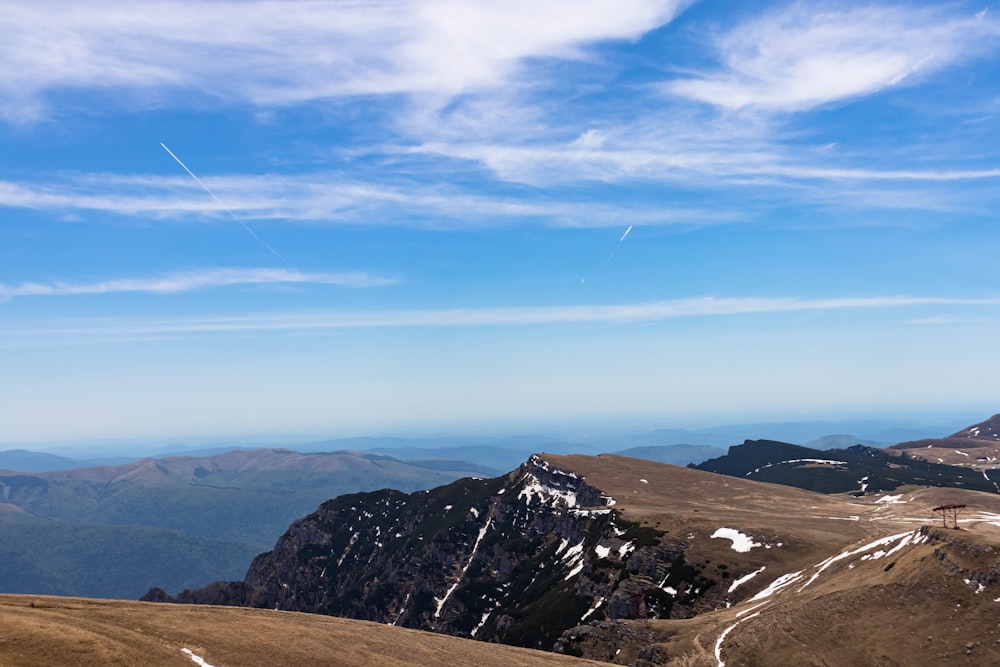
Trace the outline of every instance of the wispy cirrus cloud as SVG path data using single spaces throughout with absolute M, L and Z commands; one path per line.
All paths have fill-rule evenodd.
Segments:
M 31 282 L 14 285 L 0 284 L 0 303 L 19 297 L 64 296 L 127 293 L 173 294 L 192 291 L 238 285 L 317 284 L 356 288 L 383 286 L 395 283 L 394 279 L 357 272 L 337 273 L 311 273 L 288 269 L 262 268 L 215 268 L 206 270 L 168 274 L 156 277 L 126 278 L 92 282 L 68 282 L 60 281 L 48 283 Z
M 646 141 L 635 141 L 631 137 L 622 142 L 607 142 L 600 145 L 583 145 L 578 141 L 547 145 L 509 146 L 494 144 L 426 144 L 411 150 L 480 162 L 504 179 L 542 185 L 578 180 L 615 181 L 632 178 L 672 182 L 709 178 L 725 180 L 765 177 L 795 180 L 949 182 L 1000 178 L 1000 169 L 929 168 L 925 169 L 882 169 L 817 165 L 794 160 L 775 147 L 768 149 L 745 146 L 748 150 L 734 151 L 736 139 L 728 149 L 707 144 L 700 149 L 668 140 L 660 143 L 655 136 Z
M 94 342 L 110 338 L 115 340 L 241 332 L 303 333 L 355 329 L 541 326 L 603 323 L 617 324 L 658 322 L 681 318 L 721 317 L 742 315 L 854 310 L 879 310 L 933 306 L 1000 307 L 1000 298 L 959 298 L 906 296 L 808 299 L 752 297 L 700 297 L 631 304 L 442 309 L 438 310 L 400 310 L 357 312 L 322 311 L 258 314 L 238 316 L 154 319 L 110 318 L 98 320 L 61 321 L 57 326 L 15 327 L 0 328 L 0 342 L 9 345 L 46 344 L 46 340 L 72 344 Z
M 673 18 L 689 0 L 621 0 L 612 4 L 601 0 L 517 0 L 500 4 L 439 0 L 386 0 L 364 3 L 266 0 L 195 2 L 180 0 L 150 0 L 138 11 L 133 3 L 114 1 L 85 5 L 64 0 L 40 0 L 29 3 L 4 3 L 4 39 L 0 45 L 0 117 L 25 122 L 45 116 L 47 94 L 66 89 L 97 89 L 166 99 L 195 91 L 215 97 L 261 105 L 282 105 L 330 97 L 399 93 L 449 97 L 464 92 L 500 86 L 515 76 L 522 61 L 529 58 L 581 58 L 580 46 L 602 40 L 633 39 Z
M 996 48 L 1000 25 L 987 11 L 956 17 L 952 7 L 919 8 L 905 5 L 866 5 L 843 9 L 830 9 L 810 3 L 796 3 L 716 35 L 713 42 L 721 67 L 666 83 L 663 88 L 670 93 L 726 109 L 754 109 L 768 111 L 799 111 L 872 93 L 903 84 Z
M 462 228 L 543 219 L 548 225 L 571 227 L 595 227 L 619 225 L 624 219 L 643 224 L 712 224 L 733 218 L 728 212 L 702 208 L 662 205 L 643 207 L 629 203 L 576 201 L 559 198 L 534 198 L 474 192 L 452 186 L 400 180 L 388 184 L 352 180 L 339 173 L 314 173 L 299 175 L 248 175 L 200 176 L 218 198 L 211 197 L 185 177 L 105 174 L 66 174 L 46 182 L 23 183 L 0 180 L 0 206 L 43 211 L 80 212 L 94 211 L 126 216 L 143 215 L 166 219 L 203 215 L 227 219 L 232 215 L 254 220 L 288 220 L 375 225 Z

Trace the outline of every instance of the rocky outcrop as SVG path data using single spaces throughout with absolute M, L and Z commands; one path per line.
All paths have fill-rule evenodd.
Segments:
M 170 598 L 161 591 L 150 591 L 146 600 L 235 605 L 328 614 L 550 650 L 564 633 L 582 624 L 643 617 L 687 617 L 711 602 L 714 582 L 684 562 L 685 542 L 666 543 L 660 531 L 627 522 L 615 508 L 615 501 L 572 471 L 559 469 L 540 456 L 533 456 L 514 473 L 494 479 L 465 479 L 430 491 L 406 494 L 390 490 L 341 496 L 323 504 L 316 512 L 293 523 L 272 550 L 255 558 L 243 582 L 219 583 Z M 563 641 L 559 648 L 569 649 L 572 642 Z

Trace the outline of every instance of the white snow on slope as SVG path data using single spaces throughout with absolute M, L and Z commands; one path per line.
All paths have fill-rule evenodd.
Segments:
M 564 577 L 564 581 L 569 580 L 581 572 L 584 566 L 585 560 L 583 553 L 584 548 L 582 539 L 580 543 L 566 550 L 562 558 L 565 564 L 571 568 L 568 574 Z
M 545 485 L 540 482 L 537 477 L 529 473 L 525 479 L 525 485 L 518 494 L 518 498 L 527 497 L 527 502 L 530 503 L 535 495 L 539 495 L 540 504 L 550 504 L 555 505 L 560 501 L 568 507 L 576 507 L 577 503 L 577 496 L 575 491 L 564 490 L 551 487 Z
M 880 498 L 875 502 L 878 504 L 883 504 L 881 503 L 892 504 L 906 504 L 906 501 L 901 500 L 903 497 L 903 493 L 898 495 L 887 495 Z
M 879 539 L 859 547 L 828 558 L 814 566 L 815 571 L 807 582 L 797 589 L 801 591 L 814 582 L 822 572 L 835 562 L 860 554 L 865 554 L 860 560 L 873 560 L 891 555 L 908 545 L 925 543 L 929 538 L 925 535 L 921 535 L 919 529 Z M 800 570 L 783 575 L 774 580 L 768 587 L 749 599 L 746 603 L 757 603 L 737 613 L 737 621 L 725 629 L 718 638 L 715 645 L 715 656 L 718 667 L 726 667 L 721 654 L 723 642 L 728 634 L 742 622 L 761 613 L 760 608 L 768 605 L 768 598 L 803 579 L 805 570 Z M 874 549 L 894 544 L 890 549 L 879 549 L 873 553 L 864 553 Z M 848 566 L 854 568 L 854 562 Z
M 888 551 L 880 550 L 867 556 L 865 560 L 870 559 L 874 560 L 893 553 L 910 543 L 917 544 L 928 541 L 927 535 L 919 535 L 919 529 L 884 537 L 852 550 L 831 557 L 814 566 L 816 570 L 811 577 L 798 591 L 803 590 L 815 581 L 824 570 L 834 563 L 847 558 L 870 551 L 878 547 L 888 545 L 894 542 L 900 543 Z
M 988 512 L 979 512 L 972 515 L 969 518 L 959 519 L 959 522 L 965 523 L 976 522 L 983 522 L 991 524 L 991 525 L 1000 526 L 1000 514 Z
M 725 662 L 722 660 L 721 653 L 722 644 L 726 637 L 737 625 L 743 621 L 758 615 L 760 612 L 756 613 L 739 620 L 735 623 L 728 627 L 721 633 L 716 642 L 714 649 L 715 656 L 717 663 L 717 667 L 725 667 Z
M 737 588 L 765 570 L 767 566 L 761 566 L 759 569 L 748 574 L 733 581 L 733 582 L 727 592 L 731 593 L 737 589 Z
M 439 617 L 444 605 L 461 582 L 475 557 L 476 553 L 481 542 L 486 533 L 493 523 L 491 518 L 486 523 L 480 530 L 468 560 L 454 583 L 442 598 L 435 598 L 437 606 L 434 616 L 435 620 Z
M 591 608 L 583 615 L 581 619 L 581 623 L 589 617 L 604 603 L 605 599 L 604 597 L 598 597 Z
M 766 599 L 776 593 L 798 581 L 803 577 L 802 571 L 795 571 L 781 576 L 776 579 L 766 588 L 750 598 L 749 602 L 753 602 Z
M 746 476 L 757 473 L 764 469 L 779 465 L 798 463 L 811 463 L 837 465 L 846 465 L 847 462 L 842 461 L 806 458 L 801 459 L 793 459 L 765 465 L 755 469 L 754 471 L 746 473 Z
M 714 538 L 722 538 L 731 540 L 732 543 L 731 548 L 738 552 L 744 553 L 749 552 L 751 548 L 763 546 L 761 543 L 756 542 L 749 536 L 735 529 L 729 528 L 719 528 L 709 537 Z
M 214 666 L 208 663 L 204 659 L 199 656 L 195 654 L 191 650 L 187 648 L 183 648 L 182 653 L 186 654 L 192 661 L 201 667 L 212 667 Z
M 471 631 L 470 636 L 474 638 L 479 630 L 483 627 L 489 618 L 495 610 L 495 608 L 484 613 L 479 624 Z

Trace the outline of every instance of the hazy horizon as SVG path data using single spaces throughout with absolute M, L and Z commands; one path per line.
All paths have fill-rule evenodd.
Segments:
M 940 437 L 990 417 L 993 413 L 965 411 L 944 411 L 935 413 L 858 414 L 797 419 L 659 421 L 655 419 L 594 420 L 586 424 L 572 424 L 555 421 L 541 421 L 515 428 L 497 423 L 432 428 L 394 429 L 347 432 L 221 433 L 14 440 L 0 437 L 0 451 L 23 449 L 77 458 L 152 456 L 222 448 L 282 447 L 294 450 L 303 446 L 371 439 L 373 446 L 384 446 L 376 441 L 385 440 L 402 447 L 456 446 L 464 441 L 473 445 L 495 444 L 513 446 L 520 440 L 535 441 L 551 438 L 553 442 L 575 443 L 599 448 L 603 445 L 625 447 L 637 445 L 629 440 L 647 438 L 659 431 L 689 432 L 702 435 L 717 432 L 732 433 L 731 437 L 721 436 L 716 446 L 739 444 L 743 439 L 767 438 L 802 444 L 808 440 L 830 435 L 849 435 L 863 439 L 873 438 L 880 432 L 901 431 L 914 433 L 913 437 Z M 808 437 L 787 437 L 790 432 L 810 433 Z M 307 446 L 304 451 L 319 451 Z

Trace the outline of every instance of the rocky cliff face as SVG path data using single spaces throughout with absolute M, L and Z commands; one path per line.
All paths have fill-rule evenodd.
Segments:
M 219 583 L 171 598 L 161 591 L 151 590 L 146 600 L 248 606 L 329 614 L 549 650 L 555 647 L 563 633 L 586 622 L 636 618 L 681 618 L 722 605 L 724 593 L 700 568 L 684 562 L 686 544 L 654 529 L 625 521 L 615 509 L 615 501 L 574 472 L 561 469 L 535 455 L 514 472 L 496 479 L 465 479 L 430 491 L 405 494 L 391 490 L 342 496 L 324 503 L 316 512 L 293 523 L 272 551 L 255 558 L 243 582 Z M 572 642 L 564 641 L 558 647 L 572 652 Z

